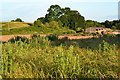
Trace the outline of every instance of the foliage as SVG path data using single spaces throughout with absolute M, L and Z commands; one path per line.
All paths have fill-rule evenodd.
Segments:
M 79 12 L 76 10 L 72 10 L 68 7 L 62 8 L 58 5 L 51 5 L 49 9 L 47 11 L 48 13 L 44 16 L 46 17 L 41 17 L 36 20 L 41 20 L 43 23 L 48 22 L 49 22 L 49 23 L 53 21 L 57 21 L 59 24 L 59 26 L 62 26 L 67 27 L 74 30 L 79 27 L 85 29 L 85 24 L 84 26 L 85 21 L 83 16 L 81 16 Z
M 113 37 L 109 37 L 109 39 L 103 41 L 103 39 L 107 39 L 106 37 L 101 40 L 102 41 L 101 44 L 98 44 L 98 45 L 94 42 L 100 43 L 100 42 L 97 41 L 101 39 L 95 39 L 89 40 L 91 39 L 81 40 L 67 40 L 66 38 L 62 39 L 67 41 L 63 42 L 64 43 L 57 46 L 56 46 L 52 44 L 57 44 L 60 40 L 55 41 L 51 41 L 47 38 L 41 37 L 33 37 L 35 38 L 29 40 L 28 43 L 23 42 L 21 41 L 13 43 L 8 42 L 3 44 L 2 52 L 3 58 L 3 73 L 2 77 L 5 78 L 51 78 L 74 78 L 78 79 L 83 78 L 90 78 L 94 79 L 99 78 L 118 78 L 118 67 L 119 69 L 118 60 L 118 52 L 120 47 L 118 47 L 116 42 L 113 41 L 115 38 L 115 40 L 118 38 Z M 92 43 L 92 47 L 93 45 L 97 45 L 99 49 L 85 48 L 78 46 L 83 43 L 87 48 L 87 46 L 86 44 Z M 107 41 L 111 41 L 114 43 L 116 43 L 116 45 L 109 42 Z
M 53 28 L 57 28 L 55 29 L 59 28 L 59 26 L 58 22 L 54 21 L 52 21 L 49 23 L 49 27 Z
M 14 43 L 18 41 L 25 42 L 29 41 L 28 40 L 28 39 L 24 37 L 17 36 L 13 38 L 8 41 L 9 42 Z
M 39 20 L 38 20 L 34 22 L 34 26 L 37 27 L 43 27 L 44 26 L 43 23 Z
M 61 28 L 57 27 L 58 25 L 58 24 L 56 21 L 55 24 L 53 23 L 49 24 L 49 23 L 44 24 L 44 27 L 36 27 L 32 26 L 28 27 L 24 27 L 13 29 L 15 28 L 9 30 L 11 31 L 6 30 L 8 29 L 4 29 L 2 32 L 2 35 L 8 35 L 15 34 L 13 35 L 20 34 L 47 34 L 45 35 L 52 34 L 60 34 L 58 35 L 66 33 L 73 34 L 74 32 L 74 31 L 64 27 L 59 27 Z M 53 24 L 56 26 L 54 26 L 50 25 Z
M 76 28 L 80 28 L 85 29 L 84 21 L 85 23 L 85 21 L 83 16 L 76 14 L 72 14 L 70 15 L 64 15 L 60 17 L 60 19 L 63 24 L 63 26 L 67 26 L 71 29 L 76 30 Z
M 85 24 L 87 28 L 92 27 L 105 27 L 105 26 L 96 21 L 88 20 L 85 22 Z
M 41 17 L 36 20 L 39 20 L 43 23 L 47 22 L 46 18 L 42 17 Z
M 50 35 L 48 36 L 47 36 L 50 41 L 57 41 L 58 40 L 58 36 L 56 35 Z
M 34 34 L 30 37 L 32 37 L 32 39 L 38 37 L 40 37 L 40 35 Z
M 15 20 L 11 20 L 11 22 L 23 22 L 22 19 L 18 18 Z
M 47 22 L 56 21 L 58 20 L 58 16 L 59 18 L 61 14 L 61 7 L 58 5 L 51 5 L 49 9 L 47 10 L 48 14 L 45 15 L 45 17 L 47 20 Z
M 107 28 L 118 29 L 120 29 L 120 20 L 115 20 L 111 21 L 105 20 L 107 21 L 100 23 L 103 25 Z

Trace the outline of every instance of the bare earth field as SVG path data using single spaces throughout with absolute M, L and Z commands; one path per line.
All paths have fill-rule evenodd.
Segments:
M 6 41 L 11 40 L 9 39 L 16 37 L 14 36 L 19 36 L 23 37 L 28 38 L 30 39 L 32 35 L 31 34 L 29 35 L 0 35 L 0 41 Z M 84 39 L 93 38 L 95 36 L 66 36 L 62 35 L 64 36 L 58 36 L 59 39 L 66 37 L 68 37 L 68 39 Z M 42 37 L 46 37 L 48 35 L 39 35 Z

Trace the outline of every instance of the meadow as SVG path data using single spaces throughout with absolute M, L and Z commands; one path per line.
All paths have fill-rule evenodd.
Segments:
M 48 79 L 57 78 L 91 78 L 95 79 L 99 78 L 101 79 L 105 78 L 107 79 L 111 78 L 115 79 L 119 77 L 119 59 L 120 43 L 119 38 L 120 40 L 120 35 L 106 35 L 102 37 L 89 39 L 71 40 L 67 39 L 67 37 L 62 39 L 57 39 L 59 38 L 55 35 L 51 35 L 47 37 L 37 37 L 37 35 L 34 35 L 31 40 L 30 38 L 29 40 L 25 38 L 17 37 L 14 39 L 12 39 L 7 42 L 1 43 L 2 44 L 2 48 L 3 68 L 3 73 L 2 77 L 5 78 L 50 78 Z
M 53 27 L 52 25 L 52 28 L 50 24 L 50 26 L 45 25 L 44 27 L 36 27 L 32 24 L 34 23 L 20 22 L 0 22 L 0 26 L 2 27 L 2 33 L 0 34 L 5 35 L 9 35 L 24 34 L 47 34 L 45 35 L 54 34 L 60 34 L 58 35 L 65 34 L 75 34 L 75 31 L 70 29 L 66 27 L 56 27 L 58 26 Z

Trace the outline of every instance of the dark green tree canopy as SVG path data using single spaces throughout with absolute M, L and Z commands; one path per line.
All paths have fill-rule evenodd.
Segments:
M 49 9 L 46 11 L 48 12 L 45 16 L 45 18 L 43 17 L 36 19 L 39 20 L 43 23 L 48 22 L 55 21 L 60 22 L 58 23 L 65 27 L 67 27 L 71 29 L 75 29 L 74 30 L 79 27 L 81 28 L 85 28 L 85 21 L 84 17 L 80 15 L 80 13 L 76 10 L 72 10 L 68 7 L 62 8 L 58 5 L 51 5 Z
M 23 22 L 22 19 L 18 18 L 15 20 L 11 20 L 11 22 Z
M 45 19 L 46 17 L 48 22 L 53 21 L 57 21 L 60 16 L 61 16 L 62 12 L 61 11 L 61 7 L 58 5 L 51 5 L 49 9 L 47 10 L 48 14 L 45 15 Z
M 85 24 L 86 28 L 93 27 L 105 27 L 105 26 L 96 21 L 90 20 L 86 20 Z
M 100 23 L 103 25 L 107 28 L 109 28 L 120 29 L 120 20 L 115 20 L 111 21 L 105 20 L 107 21 Z
M 18 18 L 14 21 L 19 22 L 23 22 L 22 19 Z
M 36 20 L 39 20 L 43 23 L 47 22 L 46 19 L 47 18 L 41 17 Z

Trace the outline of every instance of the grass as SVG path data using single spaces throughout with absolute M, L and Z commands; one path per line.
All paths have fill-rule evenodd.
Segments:
M 32 26 L 32 23 L 22 22 L 0 22 L 0 26 L 2 26 L 2 30 L 8 30 L 8 26 L 9 28 L 10 29 L 14 29 L 24 27 L 29 27 L 31 23 Z
M 64 27 L 59 28 L 59 26 L 56 30 L 56 28 L 46 27 L 37 27 L 31 26 L 29 27 L 25 27 L 13 29 L 10 29 L 10 31 L 6 30 L 4 30 L 2 31 L 2 35 L 10 35 L 15 34 L 13 35 L 18 34 L 60 34 L 58 35 L 63 34 L 67 34 L 68 33 L 69 34 L 76 33 L 72 30 L 68 29 Z
M 25 39 L 21 39 L 21 38 L 14 42 L 13 40 L 8 42 L 4 43 L 2 48 L 3 66 L 3 73 L 2 77 L 5 78 L 52 78 L 95 78 L 93 79 L 100 78 L 118 78 L 118 71 L 119 67 L 118 62 L 119 64 L 119 58 L 118 54 L 120 50 L 120 45 L 117 43 L 120 43 L 118 39 L 120 36 L 118 35 L 116 36 L 104 36 L 103 38 L 97 39 L 74 40 L 69 40 L 66 38 L 65 38 L 61 40 L 55 38 L 55 36 L 46 38 L 40 37 L 33 37 L 33 38 L 29 40 Z M 97 45 L 92 47 L 92 45 L 90 44 Z

